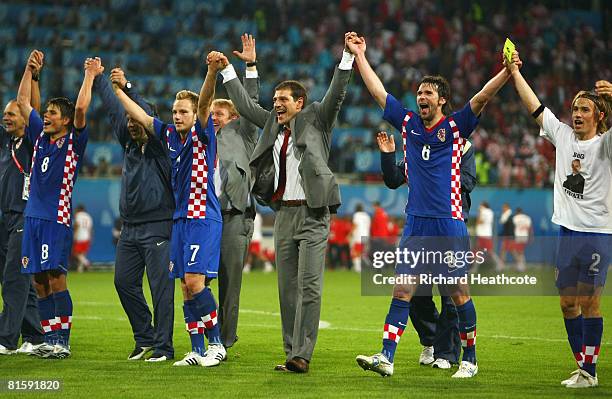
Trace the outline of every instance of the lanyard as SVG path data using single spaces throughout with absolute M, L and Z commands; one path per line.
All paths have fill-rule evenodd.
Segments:
M 12 157 L 15 164 L 21 173 L 25 175 L 26 174 L 23 167 L 22 166 L 19 162 L 15 154 L 15 147 L 17 144 L 12 143 L 11 148 Z M 20 143 L 21 143 L 23 139 L 21 138 L 17 141 Z

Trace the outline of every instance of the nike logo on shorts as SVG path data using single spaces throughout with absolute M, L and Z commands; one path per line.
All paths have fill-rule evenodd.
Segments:
M 160 246 L 164 243 L 166 242 L 164 241 L 160 242 L 155 244 L 158 246 Z
M 19 233 L 24 231 L 24 229 L 17 229 L 16 232 Z
M 199 262 L 188 262 L 188 264 L 186 265 L 191 266 L 196 264 Z

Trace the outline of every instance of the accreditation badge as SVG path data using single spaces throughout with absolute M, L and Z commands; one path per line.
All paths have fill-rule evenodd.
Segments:
M 22 199 L 26 201 L 29 199 L 30 181 L 30 174 L 26 173 L 23 174 L 24 178 L 24 181 L 22 195 Z

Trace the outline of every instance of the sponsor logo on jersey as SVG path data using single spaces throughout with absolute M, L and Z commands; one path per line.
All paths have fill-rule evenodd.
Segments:
M 442 128 L 438 130 L 437 135 L 438 139 L 442 142 L 445 142 L 446 136 L 445 128 Z
M 29 262 L 29 258 L 25 256 L 22 259 L 22 264 L 24 268 L 27 268 Z

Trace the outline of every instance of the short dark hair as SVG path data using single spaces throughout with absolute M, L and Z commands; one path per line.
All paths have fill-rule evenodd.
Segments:
M 47 101 L 46 105 L 47 109 L 51 104 L 60 110 L 60 114 L 62 118 L 64 117 L 68 117 L 70 121 L 68 126 L 73 126 L 75 110 L 75 106 L 72 101 L 65 97 L 55 97 L 57 98 L 52 98 Z
M 419 86 L 423 84 L 429 84 L 435 87 L 438 93 L 439 97 L 443 97 L 446 99 L 446 103 L 442 107 L 442 112 L 444 115 L 448 115 L 452 112 L 451 97 L 451 92 L 450 85 L 447 80 L 443 77 L 439 75 L 431 76 L 433 75 L 428 75 L 423 77 L 419 84 Z
M 282 90 L 291 90 L 291 95 L 296 102 L 301 96 L 304 101 L 304 106 L 307 101 L 307 94 L 306 89 L 300 82 L 293 80 L 288 80 L 280 83 L 275 87 L 275 91 Z

